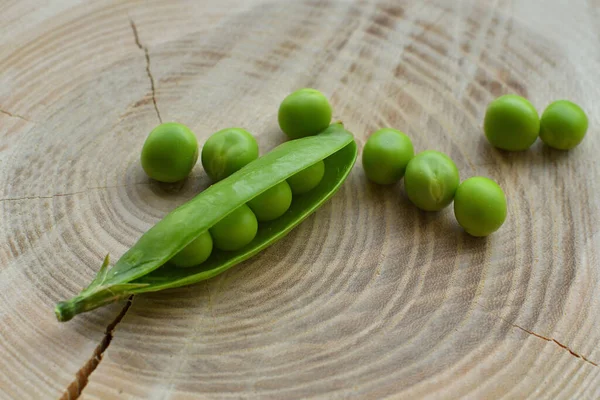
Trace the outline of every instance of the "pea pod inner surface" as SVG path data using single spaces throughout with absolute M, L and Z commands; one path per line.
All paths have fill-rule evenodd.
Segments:
M 357 149 L 352 134 L 346 131 L 341 124 L 333 124 L 318 135 L 295 140 L 284 143 L 225 179 L 211 186 L 191 200 L 174 210 L 141 236 L 137 243 L 120 258 L 113 268 L 107 269 L 107 260 L 97 276 L 87 288 L 69 301 L 59 303 L 55 310 L 58 319 L 62 321 L 69 320 L 75 315 L 127 297 L 132 294 L 154 291 L 186 285 L 213 277 L 242 261 L 252 256 L 284 236 L 334 194 L 349 174 L 356 159 Z M 322 182 L 311 192 L 295 197 L 289 210 L 281 218 L 260 224 L 258 234 L 251 243 L 239 251 L 214 253 L 202 266 L 183 269 L 159 268 L 188 244 L 238 207 L 296 173 L 312 165 L 319 160 L 324 160 L 326 172 Z

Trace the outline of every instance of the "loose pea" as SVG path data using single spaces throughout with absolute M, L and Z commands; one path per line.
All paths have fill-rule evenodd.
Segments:
M 141 163 L 144 170 L 149 177 L 158 181 L 165 182 L 175 182 L 183 179 L 188 176 L 197 161 L 198 155 L 198 146 L 196 137 L 188 127 L 179 123 L 169 122 L 160 125 L 153 129 L 145 141 L 141 154 Z
M 210 230 L 215 247 L 221 250 L 230 251 L 239 250 L 251 242 L 257 234 L 258 226 L 257 220 L 255 215 L 247 205 L 242 205 L 213 226 Z
M 209 232 L 207 231 L 190 243 L 178 253 L 169 261 L 179 267 L 190 267 L 202 264 L 202 263 L 208 259 L 212 252 L 213 244 L 212 238 Z
M 505 194 L 499 185 L 492 180 L 484 177 L 472 177 L 461 183 L 456 192 L 454 203 L 454 211 L 456 219 L 466 232 L 473 236 L 480 237 L 489 235 L 499 229 L 506 219 L 507 209 L 507 204 Z
M 317 187 L 323 178 L 325 170 L 325 163 L 321 160 L 309 167 L 291 176 L 287 180 L 293 194 L 298 195 L 306 193 Z
M 250 133 L 243 129 L 239 128 L 226 128 L 215 133 L 207 140 L 202 149 L 201 161 L 204 168 L 211 179 L 216 182 L 226 178 L 249 163 L 257 159 L 259 154 L 258 145 L 255 138 Z
M 576 104 L 567 100 L 559 100 L 550 104 L 546 109 L 542 115 L 540 123 L 540 137 L 543 142 L 550 147 L 561 150 L 568 150 L 574 148 L 583 140 L 588 128 L 588 119 L 584 111 Z
M 515 95 L 504 95 L 496 99 L 490 103 L 485 114 L 484 125 L 484 131 L 487 139 L 494 146 L 500 149 L 512 151 L 522 151 L 528 149 L 536 140 L 538 136 L 540 128 L 540 123 L 538 113 L 531 103 L 523 97 Z
M 291 139 L 314 135 L 322 131 L 328 127 L 331 121 L 332 114 L 332 110 L 328 100 L 324 94 L 317 90 L 308 88 L 304 88 L 296 91 L 287 96 L 282 102 L 279 108 L 278 115 L 278 120 L 281 130 Z
M 452 202 L 455 193 L 460 181 L 458 169 L 452 160 L 445 154 L 435 151 L 425 151 L 416 155 L 407 165 L 404 180 L 406 192 L 409 199 L 419 208 L 426 211 L 438 211 L 446 207 Z
M 362 160 L 364 170 L 368 179 L 379 184 L 391 184 L 397 182 L 404 176 L 407 165 L 414 155 L 414 149 L 410 139 L 406 134 L 394 129 L 386 128 L 377 131 L 370 136 L 363 149 Z
M 247 203 L 254 213 L 258 221 L 268 221 L 273 220 L 283 215 L 289 208 L 292 201 L 292 192 L 289 185 L 286 181 L 283 181 L 254 198 Z

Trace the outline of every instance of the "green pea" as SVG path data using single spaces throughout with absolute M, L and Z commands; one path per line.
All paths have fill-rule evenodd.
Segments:
M 408 198 L 419 208 L 426 211 L 438 211 L 449 205 L 452 201 L 460 181 L 458 169 L 452 160 L 445 154 L 432 150 L 419 153 L 408 163 L 404 179 L 405 187 Z
M 317 187 L 323 178 L 325 170 L 325 163 L 321 160 L 311 166 L 291 176 L 287 180 L 293 194 L 298 195 L 306 193 Z
M 257 218 L 250 208 L 246 205 L 242 205 L 225 217 L 211 228 L 210 231 L 214 242 L 214 246 L 220 250 L 231 251 L 239 250 L 251 242 L 257 234 L 258 227 Z
M 165 182 L 174 182 L 179 181 L 188 176 L 197 161 L 198 155 L 198 146 L 196 137 L 190 129 L 184 125 L 177 123 L 171 122 L 162 124 L 153 129 L 145 141 L 141 154 L 141 163 L 144 170 L 149 177 L 158 181 Z
M 457 189 L 454 201 L 454 211 L 456 219 L 466 232 L 473 236 L 480 237 L 489 235 L 499 229 L 506 219 L 507 209 L 507 204 L 505 195 L 501 187 L 491 179 L 483 177 L 473 177 L 464 181 Z
M 278 115 L 278 120 L 281 130 L 291 139 L 295 139 L 307 136 L 315 135 L 328 127 L 330 123 L 332 115 L 332 110 L 328 100 L 320 91 L 308 88 L 304 88 L 296 91 L 287 96 L 282 102 L 279 108 Z
M 209 232 L 207 231 L 190 243 L 172 258 L 170 261 L 178 267 L 190 267 L 202 264 L 202 263 L 208 259 L 212 252 L 213 246 L 213 241 Z
M 559 100 L 550 104 L 546 109 L 542 115 L 540 123 L 540 138 L 547 146 L 561 150 L 568 150 L 577 146 L 583 139 L 586 134 L 588 127 L 588 119 L 584 111 L 576 104 L 567 100 Z
M 292 192 L 289 185 L 285 180 L 257 196 L 247 203 L 254 213 L 258 221 L 269 221 L 280 217 L 288 210 L 292 202 Z
M 388 128 L 384 128 L 375 132 L 369 137 L 363 149 L 362 160 L 364 170 L 368 179 L 378 184 L 391 184 L 397 182 L 404 176 L 407 165 L 414 155 L 414 149 L 410 138 L 405 134 L 397 130 Z
M 255 138 L 251 134 L 245 130 L 240 128 L 226 128 L 215 133 L 207 140 L 202 149 L 201 161 L 204 168 L 211 179 L 216 182 L 226 178 L 246 165 L 258 158 L 259 152 L 258 145 Z
M 484 125 L 484 131 L 487 139 L 494 146 L 500 149 L 511 151 L 522 151 L 528 149 L 536 140 L 538 136 L 540 128 L 540 123 L 538 114 L 536 110 L 530 102 L 524 98 L 516 95 L 505 95 L 496 99 L 490 103 L 485 114 Z

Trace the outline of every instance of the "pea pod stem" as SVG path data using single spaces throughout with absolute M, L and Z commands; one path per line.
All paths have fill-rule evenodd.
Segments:
M 141 236 L 137 243 L 122 256 L 112 268 L 108 268 L 109 260 L 107 256 L 95 279 L 81 293 L 69 300 L 57 303 L 55 311 L 58 321 L 67 321 L 76 315 L 128 297 L 133 294 L 155 291 L 187 285 L 210 278 L 251 257 L 280 239 L 329 199 L 340 187 L 352 169 L 357 156 L 357 148 L 351 133 L 345 130 L 341 123 L 334 123 L 318 135 L 289 141 L 284 143 L 225 179 L 211 186 L 186 203 L 171 212 Z M 320 160 L 325 162 L 325 176 L 319 185 L 309 193 L 294 198 L 291 206 L 284 216 L 260 225 L 258 234 L 252 242 L 240 251 L 215 253 L 200 266 L 188 268 L 173 268 L 169 265 L 162 266 L 188 244 L 234 210 L 260 194 Z
M 123 290 L 119 291 L 119 287 L 112 287 L 99 290 L 87 295 L 78 295 L 67 301 L 58 302 L 55 308 L 55 315 L 60 322 L 64 322 L 72 319 L 75 315 L 95 309 L 108 304 L 126 299 L 131 295 L 129 291 Z
M 106 286 L 104 284 L 108 270 L 109 262 L 109 255 L 107 255 L 95 279 L 91 282 L 89 286 L 78 295 L 67 301 L 58 302 L 55 308 L 55 314 L 58 320 L 62 322 L 72 319 L 75 315 L 98 308 L 99 307 L 128 298 L 134 290 L 147 286 L 146 284 L 125 284 Z

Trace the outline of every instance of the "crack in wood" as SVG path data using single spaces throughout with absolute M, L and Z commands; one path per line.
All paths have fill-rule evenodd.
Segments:
M 106 186 L 89 187 L 79 191 L 74 192 L 53 194 L 49 195 L 31 196 L 27 196 L 8 198 L 4 198 L 0 199 L 0 202 L 15 201 L 28 200 L 47 199 L 51 199 L 56 197 L 60 197 L 73 196 L 78 194 L 82 194 L 92 190 L 97 190 L 119 188 L 140 185 L 151 185 L 153 182 L 136 182 L 136 183 L 120 185 Z
M 159 109 L 157 103 L 156 96 L 155 81 L 151 71 L 150 66 L 151 62 L 148 48 L 141 43 L 138 32 L 137 27 L 133 19 L 130 19 L 130 24 L 133 32 L 134 38 L 136 45 L 140 50 L 144 51 L 146 62 L 146 72 L 148 77 L 150 81 L 152 97 L 153 104 L 158 118 L 160 123 L 162 124 L 162 120 Z
M 27 122 L 34 123 L 36 123 L 35 122 L 25 117 L 15 113 L 11 112 L 8 111 L 1 108 L 0 109 L 0 113 L 1 113 L 14 118 L 20 119 Z
M 594 366 L 594 367 L 598 367 L 599 365 L 581 354 L 577 353 L 567 346 L 563 344 L 555 339 L 543 336 L 520 326 L 511 322 L 491 311 L 486 310 L 486 309 L 483 305 L 476 301 L 475 302 L 477 305 L 488 312 L 493 316 L 498 319 L 510 325 L 515 328 L 519 329 L 529 334 L 545 341 L 553 343 L 566 350 L 573 356 L 582 360 Z
M 521 330 L 531 335 L 546 341 L 551 342 L 568 351 L 573 357 L 579 358 L 588 363 L 598 368 L 598 364 L 590 360 L 584 356 L 575 352 L 567 346 L 563 344 L 555 339 L 546 337 L 524 328 L 520 326 L 515 324 L 511 324 L 512 326 Z
M 14 198 L 6 198 L 0 199 L 0 202 L 11 201 L 29 200 L 44 199 L 51 199 L 55 197 L 62 197 L 75 195 L 84 193 L 88 190 L 83 190 L 85 191 L 81 191 L 69 193 L 61 193 L 52 195 L 44 196 L 26 196 Z
M 114 336 L 113 334 L 114 330 L 123 318 L 131 306 L 134 296 L 132 295 L 128 299 L 126 304 L 111 324 L 107 326 L 103 339 L 93 352 L 92 356 L 79 370 L 76 374 L 75 380 L 69 385 L 59 400 L 74 400 L 78 398 L 87 384 L 90 376 L 98 366 L 102 360 L 104 353 L 109 346 Z

